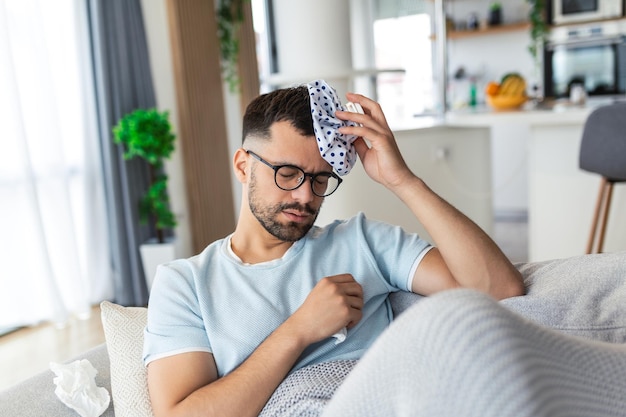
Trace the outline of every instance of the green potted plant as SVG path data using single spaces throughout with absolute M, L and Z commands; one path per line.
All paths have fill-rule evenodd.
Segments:
M 217 29 L 220 47 L 222 70 L 224 79 L 228 84 L 231 92 L 239 92 L 239 87 L 238 65 L 239 51 L 239 36 L 238 31 L 244 19 L 244 4 L 250 0 L 220 0 L 217 9 Z
M 172 132 L 168 112 L 160 112 L 155 109 L 138 109 L 123 116 L 113 128 L 114 142 L 124 146 L 124 158 L 128 160 L 138 157 L 143 159 L 148 163 L 150 172 L 150 185 L 140 202 L 138 207 L 140 220 L 143 224 L 150 223 L 156 231 L 156 242 L 145 242 L 140 248 L 144 269 L 149 289 L 158 264 L 171 260 L 175 258 L 175 250 L 173 242 L 166 242 L 165 235 L 165 230 L 175 227 L 177 223 L 169 205 L 169 197 L 167 187 L 168 178 L 164 171 L 164 161 L 169 158 L 174 149 L 175 136 Z
M 527 0 L 531 7 L 529 13 L 530 31 L 531 43 L 528 48 L 536 63 L 540 61 L 539 53 L 543 44 L 546 40 L 549 33 L 549 27 L 545 19 L 545 9 L 546 7 L 545 0 Z

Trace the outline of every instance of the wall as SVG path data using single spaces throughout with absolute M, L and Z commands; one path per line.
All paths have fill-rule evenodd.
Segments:
M 342 101 L 345 100 L 345 94 L 349 89 L 349 78 L 352 70 L 350 28 L 349 0 L 318 0 L 314 2 L 296 2 L 292 0 L 274 0 L 275 24 L 279 73 L 270 77 L 270 84 L 280 87 L 303 83 L 322 78 L 335 88 Z M 306 18 L 294 18 L 294 16 L 306 16 Z

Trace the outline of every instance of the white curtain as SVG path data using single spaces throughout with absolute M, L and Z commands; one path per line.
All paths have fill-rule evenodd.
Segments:
M 63 324 L 72 316 L 87 317 L 93 304 L 113 296 L 98 140 L 85 4 L 80 0 L 0 0 L 0 316 L 0 328 L 26 325 L 46 321 Z

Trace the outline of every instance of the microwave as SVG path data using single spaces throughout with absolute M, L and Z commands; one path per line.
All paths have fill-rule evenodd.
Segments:
M 624 0 L 552 0 L 552 22 L 555 24 L 566 24 L 587 21 L 599 20 L 622 17 L 624 14 Z
M 571 85 L 576 84 L 582 84 L 588 96 L 619 96 L 623 97 L 626 92 L 626 22 L 616 21 L 583 24 L 578 26 L 565 26 L 553 28 L 544 49 L 544 93 L 546 97 L 560 98 L 569 96 Z

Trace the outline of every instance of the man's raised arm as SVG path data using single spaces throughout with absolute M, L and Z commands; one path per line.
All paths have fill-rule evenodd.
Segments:
M 339 118 L 356 122 L 361 126 L 341 127 L 340 132 L 360 136 L 354 143 L 360 159 L 368 176 L 388 188 L 408 206 L 433 239 L 435 248 L 426 255 L 415 274 L 412 291 L 427 295 L 445 289 L 457 287 L 473 288 L 487 293 L 499 299 L 523 294 L 524 290 L 521 275 L 487 234 L 471 220 L 436 194 L 417 176 L 410 170 L 403 158 L 379 104 L 361 95 L 348 93 L 348 100 L 359 103 L 365 111 L 365 114 L 337 112 Z

